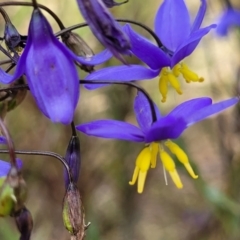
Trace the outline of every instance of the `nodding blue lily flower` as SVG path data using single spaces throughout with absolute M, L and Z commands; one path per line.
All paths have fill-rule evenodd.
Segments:
M 194 178 L 198 177 L 191 168 L 187 155 L 178 145 L 171 141 L 171 139 L 175 139 L 181 136 L 185 129 L 194 124 L 207 118 L 212 115 L 222 111 L 227 108 L 235 104 L 240 100 L 236 97 L 213 104 L 211 98 L 203 97 L 190 100 L 183 103 L 174 108 L 170 113 L 165 116 L 161 116 L 159 111 L 156 106 L 155 109 L 157 120 L 153 123 L 151 108 L 145 96 L 139 92 L 135 99 L 134 109 L 139 128 L 133 125 L 125 122 L 114 120 L 99 120 L 82 124 L 76 127 L 76 129 L 90 136 L 124 140 L 136 142 L 143 142 L 146 144 L 143 150 L 141 151 L 136 160 L 136 165 L 132 179 L 129 183 L 131 185 L 135 184 L 138 178 L 138 192 L 142 193 L 144 188 L 145 180 L 150 166 L 155 169 L 158 152 L 165 169 L 168 171 L 173 181 L 178 188 L 182 188 L 183 186 L 175 167 L 175 164 L 173 160 L 166 150 L 167 149 L 176 156 L 181 163 L 183 163 L 190 175 Z
M 155 32 L 165 47 L 161 48 L 156 46 L 147 39 L 137 33 L 128 25 L 124 26 L 125 31 L 129 37 L 132 47 L 132 53 L 149 66 L 149 68 L 138 65 L 134 65 L 111 67 L 99 70 L 87 76 L 86 80 L 94 80 L 127 81 L 151 79 L 160 76 L 159 81 L 159 89 L 162 96 L 162 102 L 166 101 L 169 83 L 180 95 L 182 92 L 178 78 L 180 73 L 187 82 L 202 82 L 204 79 L 200 77 L 189 69 L 186 64 L 180 63 L 183 59 L 191 54 L 197 46 L 202 38 L 212 29 L 216 27 L 214 24 L 204 28 L 200 28 L 206 11 L 206 0 L 201 0 L 202 3 L 195 20 L 191 26 L 189 13 L 183 0 L 164 0 L 163 4 L 160 7 L 155 18 Z M 93 89 L 104 85 L 95 85 L 85 84 L 86 88 Z
M 222 36 L 226 36 L 228 32 L 228 30 L 232 27 L 236 26 L 240 27 L 240 10 L 235 9 L 231 7 L 228 7 L 224 12 L 221 17 L 218 23 L 218 25 L 216 31 L 218 35 Z
M 13 76 L 0 69 L 0 82 L 3 83 L 8 84 L 22 76 L 24 74 L 26 75 L 29 87 L 32 94 L 39 107 L 44 114 L 54 122 L 59 122 L 64 124 L 68 124 L 72 121 L 74 113 L 79 97 L 79 80 L 74 61 L 76 61 L 86 65 L 97 65 L 109 59 L 112 55 L 108 50 L 102 52 L 94 56 L 90 59 L 84 59 L 84 57 L 79 57 L 75 55 L 62 44 L 54 35 L 50 25 L 39 9 L 34 9 L 31 19 L 26 46 L 17 64 L 15 72 Z
M 115 1 L 111 1 L 93 0 L 77 0 L 78 5 L 81 12 L 86 21 L 91 29 L 93 33 L 102 44 L 112 52 L 114 56 L 124 63 L 126 63 L 122 55 L 122 54 L 126 55 L 130 55 L 130 51 L 131 47 L 129 40 L 126 34 L 122 31 L 121 27 L 114 19 L 106 7 L 105 4 L 109 5 Z

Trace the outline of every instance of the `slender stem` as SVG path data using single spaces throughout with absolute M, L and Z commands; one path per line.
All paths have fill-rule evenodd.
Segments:
M 155 110 L 154 103 L 148 93 L 142 88 L 138 85 L 134 83 L 130 82 L 112 81 L 105 81 L 85 80 L 81 80 L 80 79 L 79 84 L 109 84 L 120 85 L 124 85 L 129 86 L 135 88 L 144 94 L 148 101 L 151 109 L 151 111 L 153 122 L 157 121 L 157 118 Z M 5 91 L 6 92 L 14 90 L 24 89 L 28 89 L 29 91 L 29 88 L 27 84 L 22 85 L 6 88 L 4 88 L 0 89 L 0 93 L 1 92 Z
M 57 159 L 62 163 L 66 170 L 68 174 L 68 176 L 70 180 L 71 183 L 72 181 L 72 176 L 70 172 L 70 170 L 68 164 L 67 164 L 62 156 L 56 153 L 48 151 L 43 151 L 45 152 L 35 150 L 31 151 L 17 150 L 15 150 L 14 154 L 26 155 L 30 155 L 47 156 L 52 157 Z M 9 152 L 9 150 L 4 149 L 0 149 L 0 153 L 5 154 L 3 153 L 8 154 Z
M 16 59 L 13 58 L 10 53 L 6 50 L 0 45 L 0 51 L 1 51 L 10 59 L 16 64 L 17 63 Z
M 16 64 L 12 63 L 14 64 L 12 64 L 7 68 L 5 72 L 8 73 L 12 68 L 13 70 L 13 66 L 14 68 Z
M 54 12 L 44 5 L 40 4 L 37 4 L 38 7 L 44 10 L 50 14 L 55 20 L 58 24 L 60 29 L 64 29 L 65 28 L 64 25 L 60 19 Z M 0 6 L 28 6 L 32 7 L 33 5 L 33 3 L 25 2 L 7 1 L 9 2 L 0 3 Z
M 6 60 L 0 61 L 0 65 L 9 64 L 7 63 L 12 63 L 12 60 L 8 60 L 10 59 Z
M 158 36 L 157 36 L 155 32 L 145 25 L 141 23 L 137 22 L 133 20 L 120 19 L 116 19 L 116 21 L 121 22 L 130 23 L 138 26 L 141 27 L 151 34 L 151 35 L 155 40 L 159 48 L 163 47 L 163 45 L 160 40 Z M 81 24 L 77 24 L 64 29 L 60 31 L 55 34 L 56 37 L 61 36 L 61 35 L 76 29 L 88 26 L 88 24 L 86 23 L 79 23 Z
M 14 150 L 14 146 L 9 134 L 9 133 L 1 118 L 0 119 L 0 126 L 3 133 L 7 140 L 8 150 L 9 148 L 8 152 L 10 156 L 10 161 L 12 166 L 16 166 L 16 156 Z
M 38 9 L 38 7 L 37 0 L 32 0 L 32 4 L 34 8 L 34 9 Z
M 1 7 L 0 8 L 0 12 L 2 15 L 6 23 L 11 23 L 10 19 L 8 15 L 5 10 Z
M 72 136 L 77 136 L 77 134 L 75 126 L 74 121 L 71 122 Z

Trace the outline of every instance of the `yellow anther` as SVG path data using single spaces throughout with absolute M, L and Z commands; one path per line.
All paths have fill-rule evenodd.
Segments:
M 162 74 L 159 80 L 159 90 L 162 96 L 162 100 L 160 101 L 165 102 L 166 102 L 167 95 L 168 91 L 168 80 L 167 76 L 166 76 Z
M 137 189 L 138 193 L 142 193 L 144 189 L 145 182 L 147 174 L 147 171 L 145 172 L 140 171 L 138 178 L 138 182 Z
M 165 144 L 173 154 L 175 154 L 179 161 L 184 164 L 184 165 L 188 172 L 191 176 L 191 177 L 195 179 L 199 177 L 194 173 L 194 172 L 192 168 L 189 163 L 188 157 L 184 151 L 176 144 L 169 140 L 165 142 Z
M 148 146 L 141 151 L 136 160 L 136 164 L 133 175 L 132 179 L 129 183 L 130 185 L 134 185 L 136 183 L 137 177 L 138 179 L 138 192 L 141 193 L 143 192 L 145 181 L 147 175 L 147 171 L 149 170 L 151 158 L 151 152 Z
M 173 181 L 177 187 L 178 188 L 180 189 L 183 188 L 183 185 L 179 176 L 176 170 L 169 172 L 170 175 Z
M 175 164 L 173 160 L 168 153 L 163 150 L 160 150 L 160 157 L 164 166 L 167 171 L 174 171 L 175 169 Z
M 157 155 L 159 148 L 159 147 L 158 143 L 152 142 L 154 143 L 151 143 L 149 147 L 150 147 L 151 155 L 151 168 L 155 168 L 156 166 Z
M 168 76 L 168 80 L 169 82 L 172 86 L 177 92 L 177 93 L 181 95 L 182 93 L 179 81 L 172 73 L 169 73 Z
M 137 178 L 139 174 L 139 170 L 140 170 L 138 166 L 135 166 L 134 172 L 133 175 L 131 182 L 130 180 L 129 183 L 130 185 L 134 185 L 136 182 Z
M 180 64 L 176 64 L 173 68 L 172 71 L 173 73 L 177 78 L 180 74 L 180 68 L 181 68 Z
M 181 72 L 183 76 L 186 81 L 187 82 L 189 83 L 190 81 L 197 82 L 202 82 L 205 80 L 201 77 L 200 79 L 199 76 L 188 68 L 186 64 L 182 63 L 181 65 L 180 72 Z
M 182 188 L 183 186 L 178 174 L 176 170 L 174 161 L 173 160 L 168 153 L 163 150 L 160 150 L 160 157 L 165 168 L 169 173 L 173 181 L 178 188 Z

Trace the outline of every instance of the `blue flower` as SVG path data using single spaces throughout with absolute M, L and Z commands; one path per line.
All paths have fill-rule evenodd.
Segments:
M 150 167 L 155 168 L 156 164 L 157 154 L 159 153 L 163 165 L 170 175 L 172 179 L 178 188 L 182 188 L 182 183 L 175 168 L 174 162 L 170 155 L 167 153 L 166 148 L 177 157 L 180 162 L 183 163 L 189 173 L 193 178 L 197 178 L 190 165 L 186 153 L 176 144 L 169 139 L 176 139 L 190 126 L 237 103 L 239 99 L 235 97 L 230 99 L 213 104 L 211 98 L 203 97 L 190 100 L 179 105 L 166 116 L 161 116 L 156 106 L 155 109 L 157 117 L 157 121 L 153 122 L 151 110 L 149 103 L 146 98 L 142 93 L 138 93 L 137 97 L 135 98 L 134 109 L 139 128 L 133 125 L 125 122 L 114 120 L 99 120 L 83 124 L 76 127 L 79 131 L 91 136 L 124 140 L 136 142 L 143 142 L 146 144 L 145 148 L 141 151 L 136 160 L 136 165 L 131 183 L 129 184 L 134 185 L 138 177 L 138 192 L 142 194 L 147 173 Z
M 94 34 L 101 43 L 112 52 L 114 56 L 124 63 L 126 63 L 122 55 L 123 54 L 129 55 L 131 47 L 129 40 L 126 34 L 121 30 L 121 26 L 116 22 L 104 4 L 109 4 L 113 6 L 114 2 L 112 1 L 104 1 L 104 3 L 100 0 L 77 0 L 78 5 L 81 12 L 83 16 L 89 25 L 89 26 Z
M 89 60 L 76 56 L 61 43 L 54 35 L 50 25 L 39 9 L 35 9 L 33 12 L 30 24 L 26 46 L 17 64 L 15 73 L 12 77 L 0 68 L 0 82 L 7 84 L 17 79 L 22 75 L 25 74 L 27 78 L 29 87 L 32 94 L 39 107 L 44 114 L 54 122 L 60 122 L 64 124 L 68 124 L 72 121 L 74 113 L 79 97 L 79 80 L 74 60 L 86 65 L 95 65 L 103 62 L 111 57 L 111 53 L 107 50 L 93 57 Z
M 230 7 L 228 8 L 227 8 L 223 14 L 220 19 L 216 30 L 219 35 L 222 36 L 226 36 L 228 32 L 229 28 L 236 26 L 240 27 L 240 10 L 238 10 Z
M 198 75 L 190 70 L 184 63 L 180 63 L 183 59 L 191 54 L 197 46 L 202 38 L 213 28 L 217 25 L 211 25 L 204 28 L 200 28 L 202 22 L 206 11 L 206 0 L 202 0 L 202 4 L 192 25 L 190 23 L 189 13 L 183 0 L 165 0 L 158 10 L 155 20 L 155 32 L 161 40 L 164 46 L 162 49 L 156 46 L 147 39 L 137 33 L 127 24 L 124 29 L 130 39 L 132 47 L 132 52 L 139 58 L 149 66 L 149 68 L 137 65 L 110 67 L 97 71 L 87 76 L 86 80 L 97 80 L 127 81 L 151 79 L 159 75 L 159 88 L 162 95 L 162 102 L 166 101 L 169 83 L 180 95 L 182 92 L 181 87 L 177 77 L 181 74 L 187 82 L 202 82 L 203 78 L 198 77 Z M 89 89 L 93 89 L 104 85 L 92 85 L 88 84 L 84 85 Z

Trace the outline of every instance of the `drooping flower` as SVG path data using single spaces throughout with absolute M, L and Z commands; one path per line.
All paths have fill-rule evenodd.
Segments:
M 138 192 L 142 193 L 144 188 L 145 180 L 150 166 L 155 169 L 158 152 L 165 169 L 168 171 L 173 181 L 178 188 L 182 188 L 182 183 L 176 170 L 174 161 L 173 160 L 166 150 L 167 149 L 178 158 L 181 163 L 183 163 L 189 173 L 193 178 L 197 178 L 197 176 L 191 168 L 187 155 L 178 145 L 171 141 L 171 139 L 176 139 L 190 126 L 237 103 L 239 99 L 235 97 L 230 99 L 213 104 L 211 98 L 203 97 L 190 100 L 183 103 L 174 108 L 170 113 L 165 116 L 161 116 L 156 106 L 155 109 L 157 119 L 154 123 L 150 106 L 146 98 L 141 92 L 135 97 L 134 109 L 139 128 L 133 125 L 125 122 L 114 120 L 99 120 L 82 124 L 76 127 L 76 129 L 88 135 L 93 136 L 107 138 L 124 140 L 136 142 L 144 142 L 146 145 L 136 159 L 136 165 L 132 179 L 129 183 L 132 185 L 135 184 L 138 178 Z
M 0 82 L 6 84 L 10 83 L 25 74 L 27 79 L 30 90 L 41 111 L 54 122 L 60 122 L 64 124 L 68 124 L 72 121 L 74 113 L 79 97 L 79 80 L 74 61 L 77 61 L 86 65 L 97 65 L 109 59 L 112 55 L 108 50 L 106 50 L 94 56 L 90 59 L 86 59 L 75 55 L 62 44 L 54 35 L 51 27 L 47 20 L 39 9 L 34 9 L 30 23 L 27 41 L 25 48 L 17 64 L 15 73 L 12 77 L 0 68 Z
M 240 10 L 230 7 L 228 7 L 224 12 L 220 18 L 216 31 L 220 36 L 226 36 L 230 28 L 235 27 L 233 26 L 238 27 L 236 26 L 240 27 Z
M 128 38 L 126 34 L 122 31 L 121 27 L 114 19 L 104 4 L 104 3 L 109 5 L 114 3 L 111 1 L 107 1 L 97 0 L 77 0 L 78 5 L 81 12 L 83 16 L 89 25 L 93 33 L 102 44 L 112 52 L 114 56 L 124 63 L 125 61 L 121 54 L 129 55 L 131 46 Z
M 138 65 L 134 65 L 110 67 L 99 70 L 87 76 L 86 80 L 94 80 L 127 81 L 151 79 L 160 76 L 159 81 L 159 89 L 162 96 L 162 102 L 166 101 L 169 83 L 180 95 L 182 92 L 178 78 L 180 73 L 187 82 L 202 82 L 204 79 L 200 77 L 189 69 L 185 63 L 180 63 L 183 59 L 191 54 L 197 46 L 202 38 L 212 29 L 216 27 L 214 24 L 204 28 L 200 28 L 206 11 L 206 0 L 201 0 L 202 4 L 192 25 L 190 23 L 189 13 L 183 0 L 165 0 L 159 9 L 155 18 L 155 31 L 165 47 L 160 48 L 156 46 L 147 39 L 137 33 L 127 24 L 124 29 L 130 39 L 132 47 L 132 53 L 149 66 L 149 68 Z M 94 89 L 104 85 L 86 84 L 85 86 L 89 89 Z

